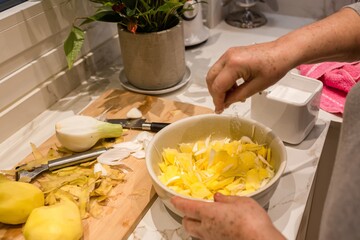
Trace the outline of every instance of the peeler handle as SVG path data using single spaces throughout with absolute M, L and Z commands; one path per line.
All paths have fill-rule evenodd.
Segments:
M 98 148 L 100 149 L 96 149 L 79 153 L 74 154 L 72 155 L 49 161 L 48 164 L 49 170 L 53 171 L 54 170 L 75 165 L 82 163 L 87 162 L 96 158 L 100 155 L 108 150 L 108 148 Z

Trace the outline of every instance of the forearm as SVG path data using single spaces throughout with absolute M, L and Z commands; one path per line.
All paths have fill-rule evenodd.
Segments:
M 274 41 L 246 46 L 233 47 L 226 51 L 214 65 L 210 68 L 206 79 L 209 91 L 213 99 L 216 113 L 220 113 L 231 104 L 238 101 L 242 101 L 256 93 L 263 90 L 277 82 L 280 79 L 290 70 L 302 64 L 329 61 L 348 61 L 360 60 L 360 17 L 357 11 L 350 8 L 343 8 L 338 12 L 322 20 L 298 29 L 283 36 Z M 238 85 L 236 81 L 241 78 L 244 80 L 243 84 Z M 355 6 L 360 7 L 357 2 Z
M 324 19 L 312 24 L 306 26 L 277 39 L 274 43 L 280 58 L 281 57 L 292 68 L 304 63 L 313 63 L 327 61 L 350 61 L 360 59 L 360 17 L 357 12 L 350 8 L 343 8 L 338 12 Z

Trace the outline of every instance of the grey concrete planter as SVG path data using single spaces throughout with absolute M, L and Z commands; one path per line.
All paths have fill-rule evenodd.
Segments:
M 138 33 L 134 34 L 124 30 L 121 26 L 118 26 L 119 38 L 125 75 L 129 83 L 135 87 L 148 90 L 159 90 L 168 88 L 174 86 L 181 81 L 184 76 L 186 68 L 185 59 L 185 51 L 183 27 L 181 23 L 172 28 L 161 32 L 149 33 Z

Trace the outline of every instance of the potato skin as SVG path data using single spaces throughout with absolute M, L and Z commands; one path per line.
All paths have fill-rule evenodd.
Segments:
M 44 206 L 44 194 L 39 188 L 32 184 L 28 183 L 12 181 L 0 181 L 0 222 L 7 224 L 21 224 L 25 222 L 33 209 Z

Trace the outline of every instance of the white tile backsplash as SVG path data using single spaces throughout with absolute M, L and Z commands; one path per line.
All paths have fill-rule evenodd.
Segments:
M 120 50 L 117 35 L 117 29 L 115 24 L 99 23 L 90 24 L 86 29 L 86 36 L 84 46 L 81 52 L 81 57 L 71 70 L 68 70 L 63 49 L 63 42 L 67 36 L 74 18 L 86 16 L 95 10 L 89 1 L 67 0 L 45 0 L 36 2 L 27 2 L 2 13 L 0 17 L 0 44 L 1 48 L 0 65 L 0 143 L 10 136 L 27 123 L 31 121 L 42 112 L 74 89 L 105 65 L 110 65 L 114 62 L 119 64 Z

